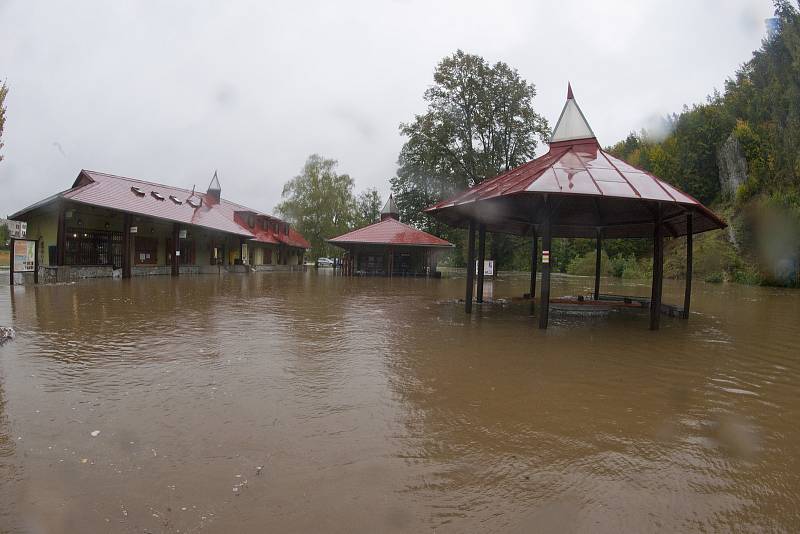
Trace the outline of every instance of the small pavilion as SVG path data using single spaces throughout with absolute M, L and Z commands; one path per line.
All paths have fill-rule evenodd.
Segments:
M 482 264 L 485 254 L 485 235 L 487 231 L 530 237 L 532 241 L 531 268 L 531 298 L 535 299 L 538 240 L 541 236 L 542 273 L 538 315 L 540 329 L 547 328 L 550 304 L 551 238 L 596 238 L 596 260 L 594 301 L 600 301 L 600 275 L 602 238 L 652 238 L 654 243 L 652 288 L 649 302 L 651 330 L 658 330 L 662 303 L 664 237 L 687 237 L 685 298 L 679 315 L 688 319 L 691 295 L 693 234 L 726 227 L 726 223 L 694 198 L 643 170 L 634 167 L 603 151 L 568 85 L 567 99 L 552 135 L 547 154 L 478 184 L 458 195 L 426 209 L 427 213 L 452 226 L 468 229 L 468 267 L 476 261 L 476 229 L 478 234 L 477 261 Z M 467 268 L 465 311 L 471 314 L 473 299 L 474 270 Z M 483 275 L 479 269 L 477 296 L 482 296 Z
M 342 274 L 347 275 L 427 276 L 435 276 L 438 256 L 441 251 L 454 246 L 449 242 L 400 222 L 398 208 L 391 194 L 380 214 L 380 221 L 367 226 L 328 240 L 328 242 L 345 250 L 343 261 Z

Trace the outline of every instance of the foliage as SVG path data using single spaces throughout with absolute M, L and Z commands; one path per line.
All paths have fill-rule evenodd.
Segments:
M 428 109 L 412 121 L 400 125 L 400 131 L 407 139 L 399 155 L 397 175 L 390 182 L 403 220 L 426 231 L 443 236 L 458 245 L 452 258 L 456 264 L 463 258 L 460 233 L 424 215 L 424 209 L 454 194 L 533 158 L 539 140 L 545 140 L 550 130 L 546 120 L 534 111 L 532 101 L 536 94 L 535 87 L 522 78 L 516 70 L 501 61 L 491 65 L 482 57 L 459 51 L 439 62 L 434 72 L 434 84 L 423 93 Z M 517 243 L 509 236 L 495 235 L 490 242 L 490 254 L 500 265 L 512 261 Z
M 311 244 L 311 257 L 327 256 L 334 248 L 324 240 L 346 232 L 354 225 L 355 201 L 353 194 L 354 183 L 350 175 L 337 173 L 337 161 L 313 154 L 307 160 L 300 174 L 285 184 L 282 193 L 283 200 L 276 208 L 276 212 L 286 218 Z
M 356 197 L 355 204 L 355 209 L 356 227 L 363 227 L 375 223 L 379 219 L 382 206 L 382 200 L 376 188 L 369 188 L 363 191 Z
M 580 256 L 576 256 L 572 259 L 567 267 L 566 272 L 569 274 L 587 276 L 594 276 L 596 265 L 596 251 L 590 251 Z M 613 275 L 612 267 L 610 259 L 608 255 L 605 251 L 601 251 L 601 276 L 609 276 Z
M 4 224 L 0 223 L 0 249 L 8 249 L 7 245 L 10 239 L 10 233 L 8 227 Z
M 5 112 L 6 114 L 5 98 L 8 92 L 8 86 L 4 81 L 0 86 L 0 150 L 3 148 L 4 144 L 2 141 L 2 135 L 4 130 L 5 122 Z M 2 161 L 4 156 L 0 152 L 0 161 Z

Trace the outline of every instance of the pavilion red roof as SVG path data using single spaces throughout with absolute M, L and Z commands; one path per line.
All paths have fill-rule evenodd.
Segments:
M 549 151 L 540 157 L 478 184 L 455 196 L 426 209 L 428 213 L 453 226 L 465 226 L 470 217 L 478 216 L 486 222 L 490 230 L 524 234 L 534 219 L 533 215 L 541 206 L 541 199 L 546 195 L 561 199 L 562 207 L 559 222 L 555 222 L 554 235 L 568 237 L 594 237 L 595 227 L 603 227 L 607 237 L 642 237 L 652 235 L 652 200 L 666 205 L 666 223 L 672 235 L 682 235 L 686 233 L 685 218 L 679 222 L 678 215 L 693 212 L 693 233 L 727 226 L 722 220 L 697 200 L 668 183 L 611 155 L 601 148 L 575 101 L 570 86 L 567 100 L 552 137 Z
M 290 227 L 289 236 L 268 230 L 249 228 L 236 213 L 247 212 L 260 217 L 280 221 L 274 217 L 224 199 L 219 200 L 208 194 L 181 188 L 88 170 L 82 170 L 71 188 L 48 198 L 14 214 L 12 218 L 21 217 L 32 210 L 50 203 L 60 198 L 83 204 L 111 209 L 210 229 L 253 239 L 259 242 L 276 244 L 280 243 L 299 248 L 311 248 L 303 236 Z
M 453 245 L 447 241 L 430 234 L 407 225 L 393 218 L 387 218 L 381 221 L 328 240 L 332 244 L 336 245 L 351 244 L 371 244 L 428 247 L 452 247 Z

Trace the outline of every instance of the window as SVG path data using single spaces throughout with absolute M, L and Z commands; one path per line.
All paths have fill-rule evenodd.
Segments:
M 201 199 L 190 198 L 186 200 L 187 204 L 195 209 L 200 207 L 202 203 Z
M 64 259 L 65 265 L 83 266 L 98 265 L 110 265 L 117 269 L 122 266 L 122 233 L 105 231 L 89 230 L 81 228 L 70 228 L 66 230 Z
M 135 251 L 134 264 L 139 265 L 157 265 L 157 257 L 158 239 L 154 237 L 146 237 L 136 235 L 134 239 L 134 249 Z
M 247 223 L 250 228 L 253 228 L 255 225 L 255 219 L 253 215 L 248 215 L 247 218 Z
M 272 249 L 267 247 L 264 251 L 264 264 L 272 264 Z
M 178 239 L 180 252 L 179 259 L 179 265 L 195 265 L 195 245 L 193 239 Z M 166 242 L 166 254 L 167 262 L 171 265 L 173 250 L 172 238 L 168 238 Z

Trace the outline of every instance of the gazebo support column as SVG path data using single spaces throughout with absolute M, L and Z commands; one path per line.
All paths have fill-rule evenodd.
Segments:
M 652 290 L 650 306 L 650 330 L 658 330 L 660 325 L 663 272 L 663 238 L 662 207 L 659 202 L 656 209 L 657 211 L 655 220 L 654 237 L 654 252 L 653 267 Z
M 536 281 L 538 258 L 538 239 L 535 228 L 533 230 L 531 252 L 531 267 L 530 290 L 530 297 L 532 302 L 534 301 L 536 294 Z
M 478 241 L 478 256 L 477 283 L 476 300 L 479 304 L 483 302 L 484 273 L 485 249 L 486 228 L 485 224 L 480 224 L 478 232 L 479 236 Z
M 687 214 L 686 258 L 685 289 L 685 293 L 683 311 L 683 318 L 688 320 L 690 309 L 691 292 L 693 269 L 693 215 L 691 212 Z
M 539 313 L 539 329 L 546 329 L 548 325 L 549 313 L 550 287 L 550 261 L 551 239 L 551 213 L 547 199 L 545 199 L 544 214 L 545 218 L 543 226 L 542 243 L 542 272 Z
M 593 299 L 598 302 L 600 295 L 600 285 L 601 263 L 602 241 L 602 237 L 601 232 L 598 228 L 596 239 L 596 254 L 595 275 L 594 294 Z
M 466 313 L 471 313 L 472 309 L 474 276 L 475 268 L 475 228 L 476 224 L 474 219 L 470 219 L 468 231 L 468 252 L 466 274 L 465 310 Z

